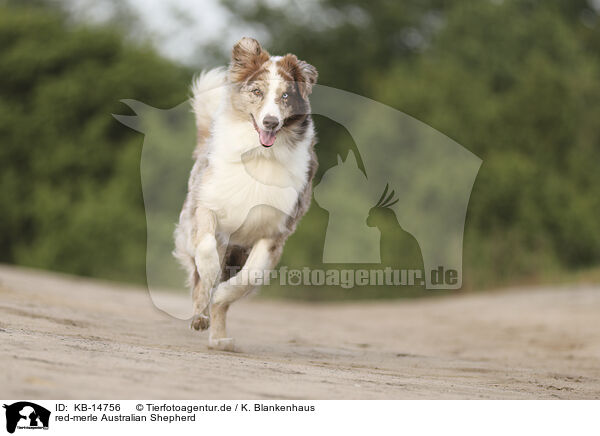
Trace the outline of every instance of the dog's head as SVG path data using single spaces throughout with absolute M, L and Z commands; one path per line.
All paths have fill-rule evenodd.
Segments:
M 310 112 L 308 98 L 317 79 L 317 70 L 311 65 L 290 54 L 283 56 L 271 56 L 261 46 L 258 41 L 252 38 L 243 38 L 233 47 L 228 79 L 233 86 L 231 96 L 233 109 L 243 118 L 253 125 L 258 134 L 260 143 L 265 147 L 272 147 L 280 130 L 301 135 L 307 127 L 307 118 Z

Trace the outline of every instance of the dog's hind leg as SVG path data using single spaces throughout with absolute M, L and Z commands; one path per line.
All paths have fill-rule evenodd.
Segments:
M 231 304 L 249 293 L 259 285 L 254 279 L 258 277 L 264 277 L 277 262 L 281 251 L 281 245 L 270 239 L 261 239 L 253 246 L 243 267 L 236 275 L 218 285 L 214 293 L 211 306 L 211 324 L 209 342 L 209 347 L 227 350 L 233 350 L 233 338 L 226 338 L 226 316 L 228 308 Z
M 220 349 L 226 351 L 233 351 L 234 347 L 234 343 L 233 338 L 226 337 L 226 316 L 229 308 L 229 304 L 212 304 L 210 308 L 210 323 L 209 344 L 209 348 Z

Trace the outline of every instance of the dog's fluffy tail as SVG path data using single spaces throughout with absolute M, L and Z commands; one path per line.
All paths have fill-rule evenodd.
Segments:
M 192 96 L 191 102 L 193 111 L 195 115 L 197 131 L 197 148 L 204 145 L 210 134 L 210 130 L 212 122 L 221 102 L 227 80 L 227 70 L 222 67 L 204 71 L 198 76 L 194 78 L 191 86 Z

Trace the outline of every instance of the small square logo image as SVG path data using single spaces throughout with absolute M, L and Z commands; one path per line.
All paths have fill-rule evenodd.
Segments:
M 6 429 L 8 433 L 14 433 L 17 429 L 21 430 L 40 429 L 48 429 L 51 412 L 43 407 L 31 402 L 22 401 L 8 405 L 4 405 L 6 416 Z

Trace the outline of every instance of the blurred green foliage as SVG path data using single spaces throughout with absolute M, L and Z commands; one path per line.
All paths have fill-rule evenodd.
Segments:
M 424 1 L 348 1 L 294 2 L 284 7 L 268 2 L 251 3 L 228 0 L 223 2 L 240 23 L 250 24 L 271 37 L 264 45 L 273 53 L 292 52 L 319 68 L 319 83 L 368 96 L 409 114 L 444 133 L 483 159 L 468 209 L 464 246 L 464 283 L 471 288 L 504 284 L 544 276 L 550 271 L 580 269 L 600 264 L 600 122 L 600 25 L 597 11 L 585 0 Z M 145 280 L 146 227 L 140 182 L 141 135 L 119 124 L 110 113 L 128 113 L 119 100 L 128 97 L 162 109 L 174 106 L 185 100 L 192 72 L 160 57 L 152 48 L 127 41 L 119 27 L 75 24 L 44 2 L 0 2 L 0 261 L 99 277 L 140 282 Z M 314 204 L 289 242 L 282 261 L 289 265 L 319 265 L 328 213 Z M 338 153 L 345 157 L 353 145 L 348 133 L 334 122 L 317 116 L 320 166 L 316 181 L 336 163 Z M 272 289 L 267 293 L 308 298 L 411 296 L 423 293 L 414 291 L 298 288 Z M 207 44 L 206 53 L 215 53 L 215 45 Z
M 114 120 L 110 113 L 125 113 L 128 109 L 118 101 L 126 97 L 138 99 L 159 107 L 172 107 L 186 98 L 190 73 L 158 56 L 151 48 L 127 44 L 121 32 L 111 27 L 92 27 L 73 24 L 59 11 L 43 6 L 0 6 L 0 246 L 0 261 L 113 279 L 143 282 L 145 277 L 145 222 L 139 171 L 142 137 Z
M 291 52 L 319 67 L 319 83 L 363 94 L 411 115 L 451 137 L 484 160 L 472 193 L 465 228 L 464 253 L 464 284 L 468 287 L 494 286 L 556 275 L 557 271 L 584 268 L 600 264 L 600 122 L 600 23 L 597 10 L 586 0 L 422 1 L 398 1 L 322 0 L 317 10 L 297 1 L 286 7 L 274 7 L 263 1 L 249 9 L 240 1 L 228 0 L 224 3 L 244 21 L 258 26 L 273 37 L 268 46 L 273 53 Z M 337 152 L 345 156 L 352 143 L 346 132 L 334 123 L 318 118 L 320 170 L 317 179 L 336 162 Z M 311 220 L 322 222 L 322 212 L 314 205 L 291 242 L 312 239 Z M 295 253 L 292 249 L 284 260 Z

